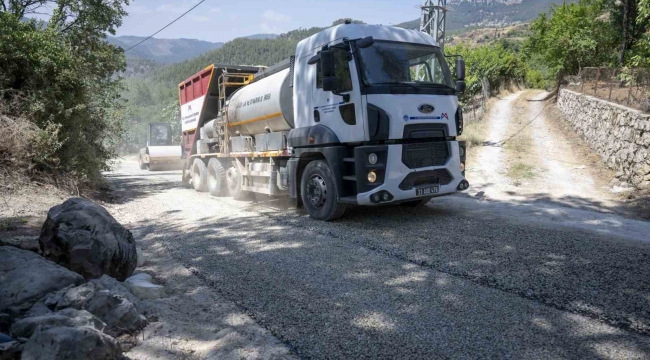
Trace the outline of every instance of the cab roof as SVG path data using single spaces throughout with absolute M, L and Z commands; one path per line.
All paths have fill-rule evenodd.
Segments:
M 350 24 L 340 24 L 326 29 L 299 42 L 296 53 L 299 57 L 313 53 L 313 49 L 319 49 L 325 45 L 344 38 L 353 39 L 358 39 L 371 36 L 376 40 L 383 40 L 422 44 L 438 46 L 434 38 L 427 34 L 419 31 L 411 30 L 393 26 L 372 25 Z

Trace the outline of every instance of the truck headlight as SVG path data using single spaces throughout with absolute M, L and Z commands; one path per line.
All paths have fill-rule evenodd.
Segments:
M 378 159 L 377 155 L 374 153 L 370 153 L 368 157 L 368 160 L 371 165 L 375 165 L 377 163 Z
M 371 183 L 372 183 L 376 182 L 377 178 L 377 176 L 375 172 L 374 171 L 370 171 L 367 176 L 368 181 Z

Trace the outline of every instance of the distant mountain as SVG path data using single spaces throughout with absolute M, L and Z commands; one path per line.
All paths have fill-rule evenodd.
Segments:
M 128 59 L 134 59 L 136 58 L 150 60 L 163 64 L 167 64 L 179 62 L 193 58 L 206 52 L 214 50 L 223 46 L 223 43 L 215 43 L 192 39 L 162 39 L 152 38 L 126 53 Z M 132 36 L 121 36 L 117 37 L 108 37 L 106 41 L 125 50 L 145 39 L 144 37 Z
M 265 39 L 275 39 L 280 35 L 276 34 L 253 34 L 255 35 L 246 36 L 243 38 L 252 39 L 262 40 Z
M 449 11 L 447 13 L 447 31 L 453 31 L 462 29 L 468 27 L 499 27 L 520 22 L 529 22 L 536 18 L 540 13 L 548 12 L 552 4 L 573 3 L 579 0 L 449 0 L 447 6 Z M 395 25 L 410 29 L 419 29 L 420 25 L 420 18 L 410 21 Z

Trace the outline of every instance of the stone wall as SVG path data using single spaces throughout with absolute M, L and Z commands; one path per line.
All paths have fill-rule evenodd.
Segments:
M 627 107 L 565 89 L 562 89 L 559 94 L 557 104 L 564 115 L 565 120 L 569 121 L 578 134 L 600 155 L 608 167 L 616 171 L 616 177 L 621 181 L 629 184 L 640 189 L 650 189 L 650 115 Z

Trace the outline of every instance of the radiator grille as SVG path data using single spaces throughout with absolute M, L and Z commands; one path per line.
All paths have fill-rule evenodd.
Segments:
M 441 166 L 445 164 L 449 157 L 449 150 L 447 142 L 429 142 L 427 143 L 422 143 L 404 144 L 402 151 L 402 161 L 408 168 L 413 169 L 434 166 Z
M 437 170 L 424 171 L 411 173 L 406 176 L 399 186 L 400 189 L 405 191 L 410 190 L 417 186 L 430 184 L 431 185 L 439 184 L 440 185 L 447 185 L 452 181 L 452 177 L 450 173 L 445 169 L 435 169 Z

